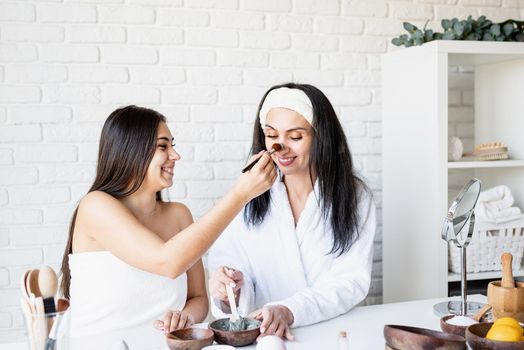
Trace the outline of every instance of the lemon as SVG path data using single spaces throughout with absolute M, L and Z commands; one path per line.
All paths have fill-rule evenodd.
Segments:
M 521 341 L 522 337 L 522 332 L 519 328 L 504 324 L 497 325 L 493 325 L 488 332 L 486 336 L 487 339 L 498 341 L 512 342 Z
M 498 325 L 502 324 L 509 325 L 514 327 L 521 328 L 520 324 L 519 323 L 516 319 L 509 317 L 504 317 L 497 319 L 494 323 L 494 325 Z

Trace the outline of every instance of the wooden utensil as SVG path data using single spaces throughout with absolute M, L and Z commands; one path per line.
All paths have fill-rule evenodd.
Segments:
M 512 257 L 510 253 L 504 253 L 501 258 L 503 267 L 502 280 L 490 282 L 488 286 L 488 302 L 492 307 L 493 320 L 503 317 L 510 317 L 514 318 L 520 322 L 524 322 L 524 282 L 514 282 L 511 267 Z
M 34 297 L 42 296 L 39 288 L 38 281 L 39 270 L 37 269 L 34 269 L 30 270 L 26 279 L 26 289 L 30 299 L 32 294 L 34 299 Z
M 47 266 L 43 266 L 40 270 L 38 276 L 38 286 L 42 296 L 44 305 L 45 313 L 47 314 L 56 312 L 56 307 L 54 299 L 58 288 L 58 281 L 57 276 L 55 272 L 51 267 Z
M 510 253 L 505 253 L 507 252 L 503 253 L 501 257 L 502 263 L 502 277 L 501 286 L 504 288 L 515 288 L 515 284 L 512 272 L 512 254 Z
M 226 284 L 225 287 L 226 287 L 226 291 L 231 310 L 232 313 L 230 318 L 230 322 L 232 325 L 242 321 L 241 320 L 237 310 L 235 296 L 232 287 Z
M 490 310 L 492 309 L 492 306 L 488 304 L 485 304 L 482 308 L 477 311 L 478 312 L 473 315 L 472 319 L 478 322 L 480 322 L 480 321 L 485 314 Z

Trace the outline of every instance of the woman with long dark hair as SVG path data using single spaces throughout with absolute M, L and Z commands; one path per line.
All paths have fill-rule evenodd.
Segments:
M 268 155 L 260 153 L 261 160 L 250 172 L 240 176 L 232 190 L 213 208 L 195 223 L 187 207 L 180 203 L 161 202 L 160 191 L 173 185 L 174 165 L 181 158 L 174 148 L 173 137 L 166 123 L 166 118 L 154 110 L 133 106 L 116 109 L 105 121 L 101 135 L 95 180 L 88 192 L 81 200 L 72 218 L 69 237 L 63 257 L 61 291 L 71 301 L 71 336 L 83 336 L 145 325 L 153 326 L 153 321 L 158 319 L 156 326 L 168 332 L 203 320 L 209 310 L 201 258 L 227 225 L 250 199 L 266 191 L 277 177 L 276 171 Z
M 319 89 L 311 85 L 290 83 L 273 87 L 265 94 L 260 103 L 253 133 L 252 153 L 270 149 L 275 142 L 284 146 L 271 156 L 279 169 L 280 177 L 268 191 L 250 201 L 242 213 L 238 215 L 211 249 L 208 261 L 209 269 L 214 272 L 210 280 L 213 315 L 220 316 L 230 311 L 224 284 L 233 285 L 241 312 L 263 320 L 261 330 L 262 334 L 275 334 L 291 339 L 290 328 L 319 322 L 345 313 L 365 298 L 370 287 L 372 258 L 372 247 L 375 230 L 375 211 L 370 191 L 354 170 L 352 158 L 343 129 L 329 100 Z

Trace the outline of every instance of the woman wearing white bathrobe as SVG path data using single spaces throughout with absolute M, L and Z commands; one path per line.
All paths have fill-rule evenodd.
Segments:
M 289 328 L 311 324 L 335 317 L 348 311 L 365 298 L 369 289 L 372 263 L 372 248 L 375 229 L 375 210 L 369 189 L 354 172 L 351 156 L 344 133 L 331 104 L 325 95 L 314 86 L 290 83 L 271 88 L 262 99 L 255 124 L 252 154 L 271 147 L 275 143 L 280 143 L 285 147 L 271 155 L 280 172 L 280 176 L 269 191 L 251 201 L 242 213 L 237 216 L 211 248 L 208 260 L 209 271 L 213 271 L 210 281 L 213 315 L 223 317 L 230 311 L 225 290 L 225 283 L 234 286 L 240 313 L 262 319 L 261 333 L 274 334 L 292 339 Z

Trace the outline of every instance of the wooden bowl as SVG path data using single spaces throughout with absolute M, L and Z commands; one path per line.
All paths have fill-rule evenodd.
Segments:
M 472 350 L 520 350 L 524 349 L 524 341 L 514 342 L 506 342 L 490 340 L 485 338 L 487 333 L 493 324 L 494 323 L 481 323 L 469 326 L 466 331 L 466 339 L 468 344 Z
M 442 331 L 448 333 L 458 335 L 464 337 L 465 337 L 465 333 L 468 326 L 452 325 L 454 324 L 447 323 L 447 319 L 448 320 L 456 316 L 454 315 L 449 315 L 442 317 L 440 320 L 440 326 Z
M 229 345 L 236 347 L 244 346 L 253 343 L 260 334 L 260 328 L 261 322 L 257 320 L 253 319 L 246 319 L 246 322 L 248 322 L 248 326 L 246 330 L 238 331 L 229 331 L 229 318 L 224 318 L 211 322 L 208 327 L 213 331 L 215 337 L 215 341 L 220 344 L 224 344 Z
M 488 297 L 488 302 L 492 307 L 493 320 L 503 317 L 511 317 L 524 324 L 524 282 L 515 282 L 515 288 L 507 288 L 501 287 L 501 281 L 493 281 L 488 284 L 488 289 L 487 293 Z
M 390 348 L 400 350 L 418 350 L 422 349 L 427 350 L 465 350 L 466 344 L 464 337 L 457 335 L 421 328 L 398 325 L 384 325 L 384 336 L 386 341 L 386 345 Z
M 167 344 L 170 350 L 199 350 L 206 346 L 211 345 L 214 339 L 214 335 L 212 331 L 208 329 L 192 328 L 182 328 L 184 329 L 179 329 L 167 334 L 166 337 Z

